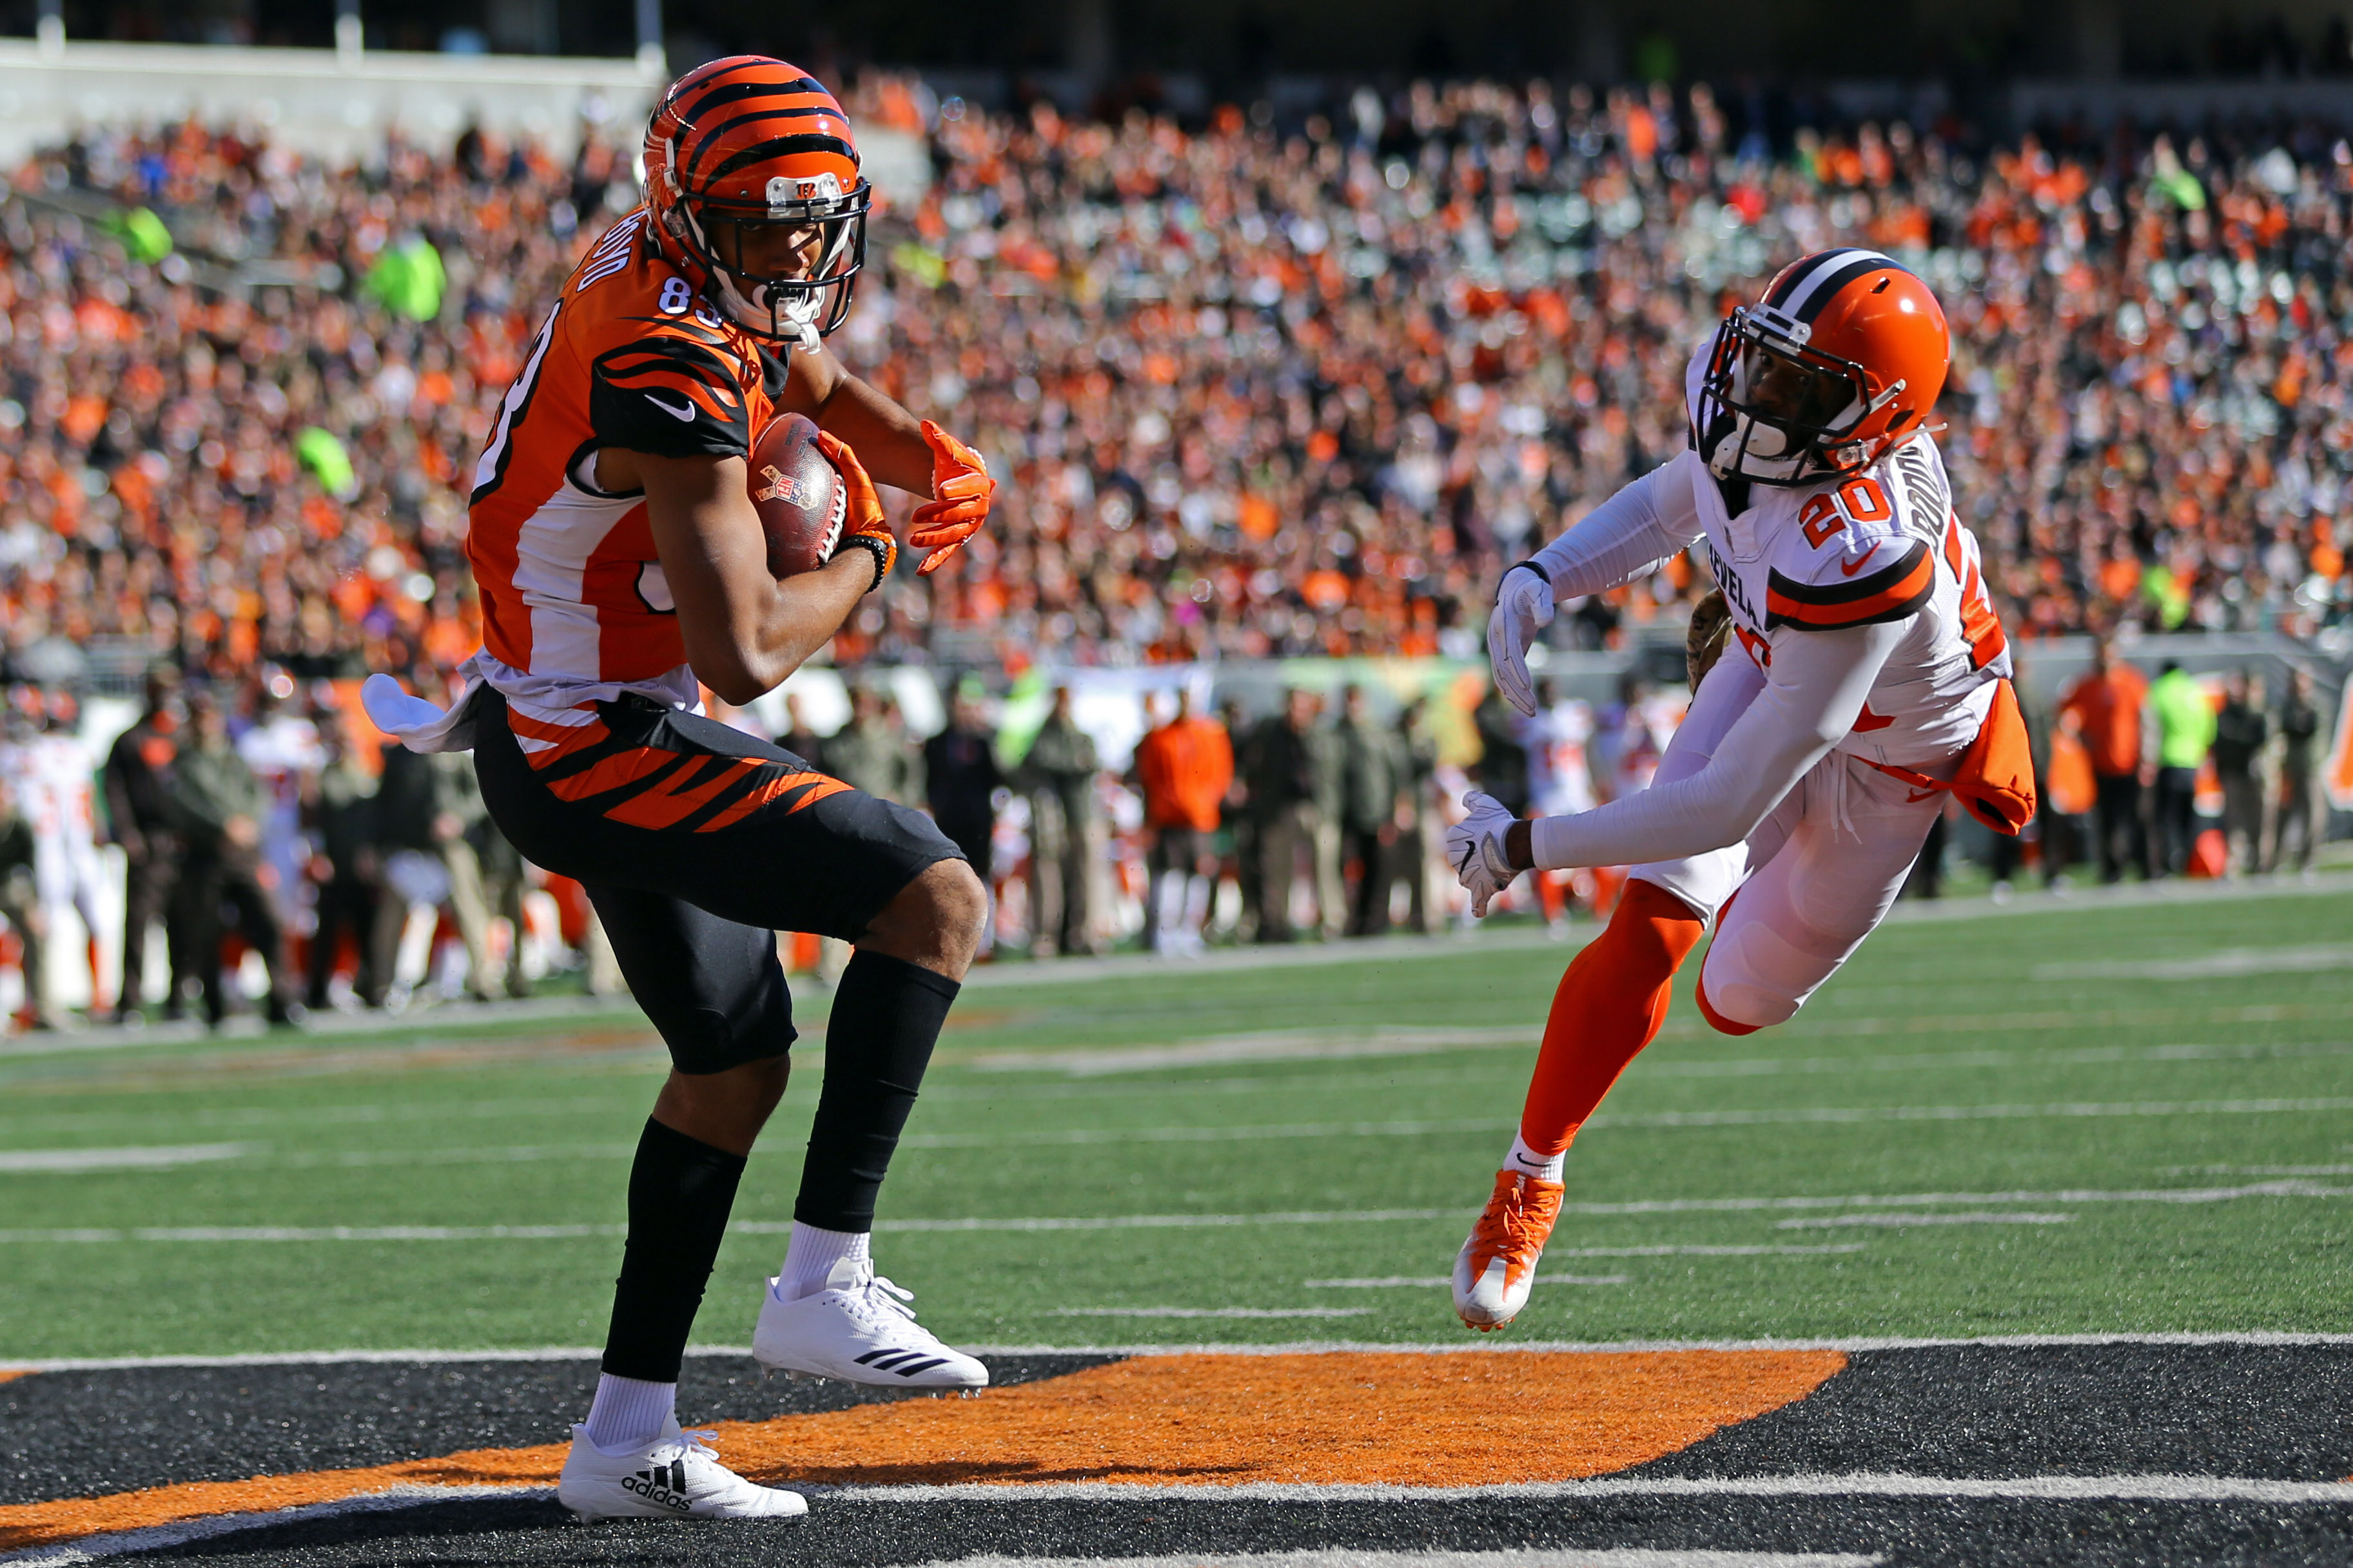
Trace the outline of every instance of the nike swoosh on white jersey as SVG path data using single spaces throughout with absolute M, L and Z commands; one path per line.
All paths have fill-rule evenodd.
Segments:
M 691 403 L 684 406 L 671 405 L 649 392 L 643 395 L 658 407 L 680 420 L 690 422 L 695 418 L 697 410 Z

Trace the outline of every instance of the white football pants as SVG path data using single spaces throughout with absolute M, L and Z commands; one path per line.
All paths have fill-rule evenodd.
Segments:
M 1786 1022 L 1855 950 L 1891 908 L 1946 797 L 1943 792 L 1925 792 L 1834 751 L 1808 772 L 1743 843 L 1697 856 L 1633 867 L 1630 874 L 1672 893 L 1715 927 L 1698 983 L 1706 1007 L 1729 1022 L 1760 1027 Z M 1662 759 L 1654 784 L 1694 775 L 1708 763 L 1719 742 L 1766 684 L 1761 671 L 1735 644 L 1706 676 Z

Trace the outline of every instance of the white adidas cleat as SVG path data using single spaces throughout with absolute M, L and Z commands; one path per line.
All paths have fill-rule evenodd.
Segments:
M 763 1368 L 872 1385 L 976 1391 L 989 1383 L 987 1369 L 977 1360 L 948 1347 L 917 1323 L 909 1305 L 913 1294 L 873 1274 L 871 1260 L 845 1258 L 834 1264 L 824 1289 L 794 1301 L 780 1297 L 777 1279 L 770 1279 L 753 1341 L 753 1354 Z
M 616 1455 L 598 1448 L 578 1425 L 557 1488 L 558 1501 L 584 1522 L 619 1518 L 799 1518 L 807 1513 L 807 1501 L 797 1492 L 754 1485 L 723 1466 L 707 1441 L 715 1435 L 710 1431 L 682 1432 L 674 1420 L 645 1447 Z

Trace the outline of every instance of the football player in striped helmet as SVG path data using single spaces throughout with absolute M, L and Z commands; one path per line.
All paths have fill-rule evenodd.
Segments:
M 2033 786 L 2002 627 L 1987 593 L 1978 543 L 1958 521 L 1929 421 L 1947 373 L 1949 345 L 1942 308 L 1923 282 L 1887 255 L 1851 247 L 1803 258 L 1775 277 L 1760 303 L 1733 311 L 1686 373 L 1692 447 L 1631 485 L 1504 577 L 1488 634 L 1496 686 L 1525 712 L 1534 708 L 1525 653 L 1560 598 L 1593 594 L 1646 575 L 1685 548 L 1704 548 L 1731 626 L 1720 658 L 1698 673 L 1691 708 L 1648 790 L 1576 815 L 1523 822 L 1475 792 L 1448 848 L 1476 911 L 1528 868 L 1631 866 L 1630 879 L 1605 931 L 1573 960 L 1556 994 L 1515 1142 L 1453 1273 L 1456 1310 L 1472 1328 L 1496 1329 L 1519 1312 L 1564 1196 L 1564 1152 L 1614 1080 L 1664 1022 L 1672 975 L 1712 921 L 1717 928 L 1699 976 L 1696 1005 L 1713 1027 L 1736 1036 L 1787 1021 L 1864 940 L 1890 906 L 1949 795 L 1998 831 L 2015 835 L 2033 811 Z
M 971 448 L 849 374 L 823 344 L 850 310 L 872 198 L 848 121 L 831 93 L 794 65 L 740 56 L 691 70 L 665 92 L 645 136 L 647 201 L 593 244 L 553 306 L 499 412 L 474 475 L 467 552 L 480 588 L 486 636 L 448 713 L 375 677 L 364 694 L 375 720 L 417 751 L 471 749 L 490 814 L 524 857 L 585 885 L 636 998 L 662 1036 L 674 1065 L 641 1135 L 629 1184 L 628 1237 L 595 1403 L 566 1462 L 558 1497 L 579 1516 L 796 1516 L 797 1496 L 745 1483 L 678 1426 L 673 1401 L 683 1352 L 753 1142 L 784 1092 L 795 1029 L 774 932 L 816 931 L 856 945 L 832 999 L 825 1078 L 784 1262 L 761 1301 L 754 1352 L 771 1368 L 899 1387 L 974 1390 L 987 1369 L 928 1333 L 869 1256 L 877 1192 L 984 921 L 987 892 L 957 848 L 920 811 L 853 790 L 802 759 L 702 715 L 701 686 L 740 706 L 767 693 L 827 641 L 892 569 L 897 552 L 871 480 L 923 495 L 906 538 L 933 571 L 984 523 L 994 483 Z M 745 469 L 759 430 L 786 410 L 810 416 L 849 497 L 841 545 L 818 570 L 773 580 Z

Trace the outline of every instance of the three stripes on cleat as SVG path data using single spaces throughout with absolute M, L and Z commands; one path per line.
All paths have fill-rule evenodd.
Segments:
M 891 1372 L 902 1376 L 912 1376 L 943 1364 L 947 1358 L 925 1355 L 923 1352 L 897 1349 L 885 1349 L 868 1352 L 854 1358 L 858 1364 L 870 1366 L 878 1371 Z

